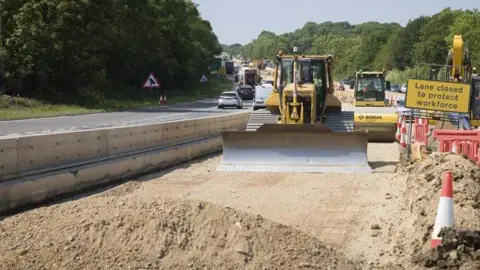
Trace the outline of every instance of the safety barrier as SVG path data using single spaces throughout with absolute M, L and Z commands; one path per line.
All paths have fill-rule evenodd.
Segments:
M 73 163 L 60 167 L 11 179 L 0 180 L 0 215 L 5 214 L 25 206 L 45 201 L 57 196 L 66 195 L 83 190 L 152 171 L 165 168 L 222 150 L 222 140 L 220 133 L 224 130 L 245 130 L 250 112 L 217 117 L 174 122 L 137 127 L 124 128 L 108 129 L 105 136 L 94 137 L 104 130 L 93 131 L 82 137 L 69 137 L 65 134 L 70 142 L 76 142 L 72 139 L 80 138 L 80 142 L 87 143 L 88 139 L 102 141 L 102 137 L 113 141 L 96 144 L 107 149 L 106 153 L 107 157 L 94 159 L 84 162 Z M 0 141 L 3 147 L 10 146 L 9 150 L 19 143 L 13 139 Z M 51 153 L 46 152 L 46 157 L 52 157 Z M 99 149 L 92 146 L 86 149 Z M 152 145 L 166 143 L 157 147 Z M 162 129 L 162 136 L 156 135 L 160 133 Z M 2 161 L 7 155 L 2 155 Z M 77 151 L 76 147 L 70 149 Z M 46 145 L 43 149 L 47 151 Z
M 412 143 L 411 142 L 411 138 L 407 135 L 409 135 L 408 128 L 409 130 L 409 124 L 411 120 L 411 111 L 407 110 L 403 111 L 398 111 L 397 114 L 397 120 L 396 139 L 400 144 L 401 148 L 406 148 L 408 144 Z
M 248 120 L 249 112 L 228 115 L 196 119 L 155 124 L 125 127 L 112 128 L 75 132 L 44 135 L 38 135 L 13 138 L 0 139 L 0 181 L 11 178 L 44 171 L 63 166 L 75 165 L 94 159 L 108 158 L 127 153 L 173 144 L 220 133 L 224 130 L 239 129 L 244 129 Z
M 430 128 L 428 119 L 427 118 L 415 117 L 414 128 L 414 134 L 415 142 L 419 143 L 420 145 L 424 145 L 424 146 L 428 145 L 428 137 L 430 132 Z
M 480 131 L 476 130 L 469 130 L 465 131 L 461 130 L 434 130 L 434 136 L 439 142 L 439 152 L 451 152 L 459 154 L 464 154 L 471 160 L 476 163 L 480 165 L 479 153 L 480 149 Z

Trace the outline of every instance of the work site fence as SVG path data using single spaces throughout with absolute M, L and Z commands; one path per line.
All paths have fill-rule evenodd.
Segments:
M 434 137 L 438 140 L 439 148 L 439 152 L 448 152 L 467 155 L 468 158 L 477 164 L 480 165 L 479 153 L 480 149 L 480 131 L 476 130 L 434 130 Z
M 402 148 L 407 148 L 410 144 L 415 143 L 424 146 L 429 146 L 434 142 L 438 143 L 438 152 L 448 152 L 466 155 L 472 161 L 480 165 L 480 130 L 459 130 L 462 116 L 453 114 L 439 113 L 427 116 L 425 112 L 410 110 L 398 111 L 397 129 L 396 138 Z M 457 127 L 457 130 L 453 129 L 436 129 L 435 125 L 442 127 L 442 122 L 447 122 Z M 436 120 L 431 118 L 437 118 Z

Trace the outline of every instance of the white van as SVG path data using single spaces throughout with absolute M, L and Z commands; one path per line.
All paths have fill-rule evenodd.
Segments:
M 260 86 L 256 86 L 255 89 L 255 95 L 253 101 L 253 110 L 256 110 L 262 108 L 266 108 L 265 103 L 266 99 L 270 96 L 273 91 L 273 86 L 269 84 L 263 84 Z

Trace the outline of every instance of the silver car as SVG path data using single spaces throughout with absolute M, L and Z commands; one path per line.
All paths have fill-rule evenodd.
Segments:
M 218 107 L 219 109 L 223 109 L 225 107 L 236 107 L 240 110 L 243 106 L 243 102 L 241 98 L 237 92 L 235 91 L 226 91 L 221 94 L 218 100 Z

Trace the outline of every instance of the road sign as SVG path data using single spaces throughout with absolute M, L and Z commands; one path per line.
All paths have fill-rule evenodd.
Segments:
M 158 80 L 153 73 L 150 73 L 150 74 L 145 82 L 143 86 L 143 88 L 160 88 L 161 86 Z
M 406 96 L 406 103 L 405 107 L 413 109 L 429 110 L 438 111 L 460 113 L 469 113 L 470 105 L 470 85 L 466 84 L 439 81 L 419 80 L 409 79 Z
M 208 80 L 205 75 L 202 75 L 201 79 L 200 80 L 201 83 L 206 83 Z

